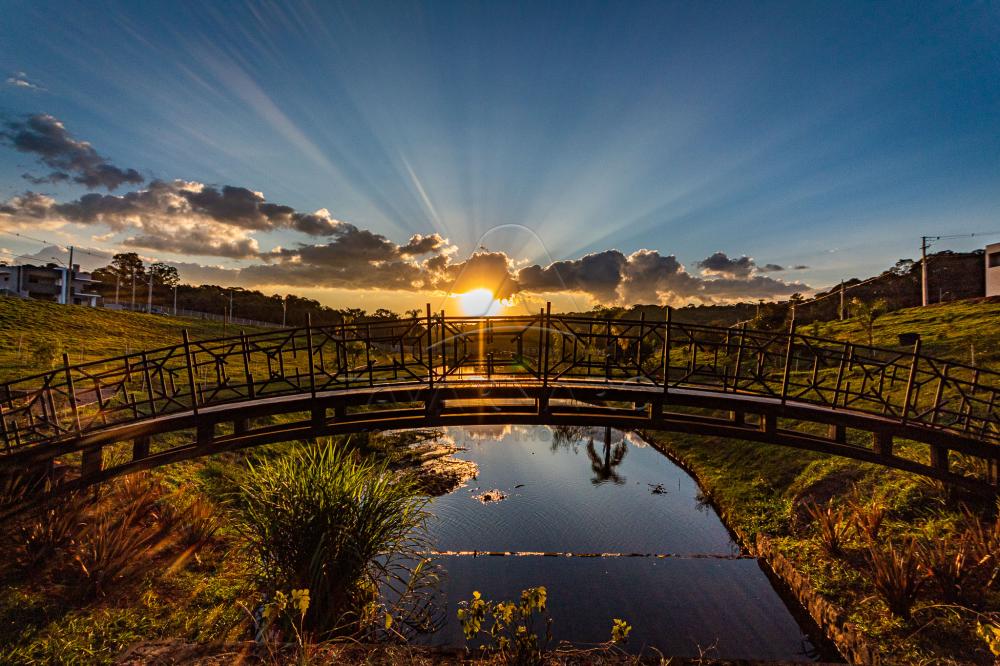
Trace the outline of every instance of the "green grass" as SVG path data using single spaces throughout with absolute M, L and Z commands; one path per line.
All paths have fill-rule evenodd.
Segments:
M 1000 297 L 939 304 L 922 307 L 902 309 L 884 315 L 876 320 L 873 333 L 875 346 L 899 348 L 898 337 L 900 333 L 913 332 L 921 334 L 921 353 L 970 365 L 974 353 L 977 366 L 1000 370 Z M 848 341 L 858 344 L 867 344 L 867 334 L 858 319 L 801 325 L 797 331 L 802 334 Z
M 884 649 L 885 663 L 988 663 L 968 615 L 934 608 L 937 601 L 930 595 L 921 599 L 911 626 L 891 619 L 863 572 L 824 553 L 801 509 L 806 501 L 841 500 L 852 493 L 864 498 L 879 498 L 890 510 L 884 538 L 895 539 L 912 533 L 941 539 L 960 516 L 960 507 L 935 484 L 908 474 L 850 460 L 776 446 L 692 436 L 648 433 L 649 437 L 685 460 L 694 470 L 729 524 L 751 535 L 759 532 L 769 535 L 821 592 L 846 609 L 851 619 Z M 10 578 L 0 588 L 0 663 L 109 663 L 124 646 L 140 638 L 176 637 L 204 641 L 244 635 L 230 633 L 246 619 L 237 601 L 253 606 L 245 564 L 227 554 L 235 535 L 224 527 L 219 546 L 202 555 L 202 560 L 169 574 L 158 570 L 111 601 L 81 605 L 65 598 L 56 584 Z M 39 370 L 31 357 L 32 346 L 40 339 L 54 339 L 77 362 L 140 349 L 175 344 L 186 327 L 194 339 L 222 336 L 222 324 L 0 298 L 0 381 Z M 895 348 L 899 332 L 921 332 L 925 354 L 968 363 L 974 346 L 977 365 L 1000 371 L 1000 300 L 986 299 L 896 311 L 877 320 L 874 343 Z M 255 450 L 249 454 L 226 454 L 165 467 L 157 473 L 168 488 L 206 495 L 217 502 L 231 495 L 240 482 L 247 456 L 267 458 L 294 449 L 295 442 Z M 857 320 L 800 326 L 801 333 L 867 344 L 867 335 Z M 1000 600 L 995 592 L 984 601 L 983 611 L 1000 609 Z
M 61 354 L 65 352 L 73 363 L 121 355 L 128 351 L 132 352 L 181 343 L 183 329 L 187 329 L 192 339 L 204 339 L 239 333 L 237 328 L 213 321 L 118 311 L 0 297 L 0 382 L 51 369 L 35 359 L 33 352 L 45 343 L 53 345 L 57 363 L 61 363 Z
M 848 459 L 777 446 L 704 437 L 650 432 L 646 436 L 683 460 L 692 469 L 729 524 L 752 538 L 757 533 L 767 534 L 811 581 L 816 589 L 846 610 L 851 620 L 882 649 L 886 664 L 923 664 L 993 663 L 976 633 L 972 611 L 944 608 L 931 590 L 925 593 L 917 604 L 914 622 L 907 624 L 890 617 L 861 566 L 826 554 L 804 509 L 806 501 L 842 503 L 853 496 L 862 500 L 876 499 L 886 506 L 890 516 L 883 533 L 885 540 L 899 540 L 912 535 L 933 539 L 949 538 L 965 507 L 936 483 L 914 475 Z M 974 349 L 976 366 L 1000 371 L 1000 299 L 983 299 L 895 311 L 876 320 L 873 339 L 877 346 L 899 348 L 897 336 L 905 332 L 921 333 L 923 354 L 969 364 Z M 800 326 L 801 333 L 867 345 L 867 334 L 858 319 Z M 980 602 L 978 612 L 1000 611 L 1000 594 L 990 590 Z M 967 506 L 989 520 L 994 507 L 967 500 Z M 926 455 L 919 448 L 901 441 L 896 447 L 903 456 Z

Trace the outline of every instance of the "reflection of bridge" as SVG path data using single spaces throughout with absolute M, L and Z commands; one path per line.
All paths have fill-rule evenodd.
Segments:
M 695 433 L 791 446 L 845 456 L 922 474 L 982 493 L 996 494 L 1000 456 L 1000 374 L 920 355 L 919 347 L 905 351 L 874 348 L 802 335 L 641 320 L 626 321 L 552 315 L 476 318 L 433 315 L 427 307 L 427 316 L 403 320 L 316 326 L 204 341 L 188 341 L 174 346 L 73 366 L 0 385 L 0 470 L 8 472 L 59 468 L 79 471 L 61 475 L 66 488 L 83 487 L 123 473 L 217 452 L 274 442 L 366 430 L 504 423 L 561 425 L 586 424 Z

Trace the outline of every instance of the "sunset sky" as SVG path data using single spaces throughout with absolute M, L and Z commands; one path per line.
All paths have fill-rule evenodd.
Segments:
M 566 309 L 601 303 L 684 303 L 784 297 L 879 271 L 919 252 L 919 235 L 1000 231 L 1000 6 L 994 3 L 767 3 L 235 2 L 45 3 L 2 0 L 0 9 L 0 261 L 45 260 L 73 244 L 84 267 L 103 265 L 111 252 L 129 251 L 177 265 L 184 280 L 305 294 L 333 306 L 404 309 L 483 287 L 532 309 L 548 298 Z M 940 244 L 955 250 L 981 247 L 999 236 Z

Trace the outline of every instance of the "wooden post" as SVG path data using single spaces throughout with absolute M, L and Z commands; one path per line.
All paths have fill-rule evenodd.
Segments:
M 893 436 L 890 432 L 876 431 L 873 434 L 873 451 L 878 454 L 889 457 L 893 456 Z
M 316 397 L 316 392 L 313 353 L 314 355 L 311 317 L 311 313 L 307 312 L 307 326 L 306 330 L 308 350 L 307 357 L 309 368 L 309 376 L 310 396 L 314 401 Z
M 132 454 L 132 461 L 138 461 L 148 457 L 150 450 L 150 436 L 142 436 L 135 438 L 133 441 Z
M 248 397 L 252 400 L 255 396 L 255 389 L 253 376 L 250 369 L 250 361 L 249 342 L 244 330 L 241 330 L 240 334 L 241 342 L 243 363 L 247 386 Z
M 917 368 L 921 343 L 920 338 L 915 341 L 912 356 L 911 366 L 906 387 L 901 421 L 904 425 L 907 423 L 910 406 Z
M 672 309 L 670 305 L 666 305 L 666 313 L 663 352 L 663 395 L 669 393 L 669 377 L 670 361 L 671 341 Z
M 100 473 L 103 469 L 103 447 L 98 447 L 87 449 L 82 452 L 81 471 L 81 476 L 85 478 L 91 477 Z
M 366 322 L 366 337 L 365 341 L 366 347 L 366 362 L 369 380 L 369 387 L 374 387 L 373 376 L 373 370 L 371 356 L 371 324 Z
M 193 415 L 198 416 L 198 398 L 194 376 L 193 361 L 190 346 L 189 334 L 186 328 L 182 330 L 183 344 L 186 362 L 186 370 L 189 386 L 191 393 L 192 407 Z
M 8 453 L 11 451 L 11 445 L 10 436 L 7 429 L 5 410 L 2 402 L 0 402 L 0 433 L 3 436 L 5 448 Z
M 68 354 L 64 352 L 63 356 L 65 375 L 68 393 L 68 397 L 73 417 L 75 430 L 78 435 L 82 432 L 81 422 L 79 414 L 74 385 L 69 361 Z
M 434 367 L 433 340 L 432 330 L 433 332 L 431 307 L 430 303 L 426 303 L 426 326 L 428 339 L 427 344 L 428 376 L 429 388 L 434 389 Z
M 839 424 L 831 424 L 829 427 L 829 439 L 836 443 L 846 443 L 846 426 Z
M 943 372 L 939 380 L 936 392 L 931 424 L 936 426 L 942 402 L 945 384 L 946 384 L 951 367 L 949 364 L 945 364 Z
M 747 325 L 747 322 L 742 322 L 740 329 L 740 338 L 737 350 L 736 360 L 733 377 L 733 392 L 737 391 L 739 387 L 739 379 L 742 363 Z
M 946 472 L 949 470 L 949 451 L 946 447 L 933 444 L 929 446 L 930 459 L 930 463 L 933 468 Z
M 789 326 L 788 341 L 787 345 L 782 383 L 781 398 L 782 405 L 786 403 L 790 374 L 791 357 L 794 349 L 794 340 L 796 321 L 793 316 Z
M 547 388 L 548 384 L 548 371 L 549 357 L 550 335 L 551 307 L 551 303 L 547 301 L 542 321 L 544 332 L 544 348 L 542 356 L 542 373 L 543 389 Z
M 143 364 L 143 378 L 146 385 L 147 393 L 147 399 L 150 411 L 150 416 L 156 416 L 156 411 L 155 400 L 149 368 L 148 358 L 146 353 L 144 350 L 140 355 L 142 366 Z

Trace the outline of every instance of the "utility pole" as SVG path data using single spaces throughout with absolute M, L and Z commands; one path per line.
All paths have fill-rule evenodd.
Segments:
M 67 276 L 64 287 L 65 291 L 64 300 L 63 299 L 64 304 L 72 304 L 72 286 L 74 277 L 73 272 L 74 247 L 70 245 L 69 250 L 67 270 L 66 274 Z
M 135 311 L 136 282 L 136 271 L 133 266 L 131 273 L 131 300 L 130 311 Z
M 152 306 L 153 284 L 154 276 L 152 271 L 150 271 L 149 278 L 147 297 L 147 313 L 152 314 Z
M 119 295 L 120 281 L 120 275 L 116 272 L 116 280 L 115 297 L 115 301 L 116 305 L 120 305 Z
M 922 305 L 926 307 L 929 303 L 928 265 L 927 267 L 927 249 L 929 245 L 929 241 L 939 239 L 938 237 L 921 236 L 921 271 L 922 293 Z
M 927 306 L 930 300 L 929 291 L 929 274 L 927 250 L 934 242 L 946 239 L 965 238 L 971 238 L 984 235 L 988 236 L 1000 234 L 1000 231 L 990 231 L 973 233 L 931 236 L 921 236 L 921 271 L 922 293 L 922 302 L 923 306 Z
M 233 291 L 234 290 L 230 289 L 229 310 L 229 322 L 232 323 L 233 315 Z
M 178 286 L 176 283 L 173 287 L 173 316 L 177 317 L 177 300 Z
M 287 293 L 282 300 L 282 328 L 286 327 L 287 303 Z
M 845 285 L 843 279 L 840 284 L 839 305 L 839 320 L 843 321 L 845 318 Z

